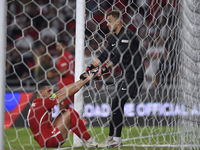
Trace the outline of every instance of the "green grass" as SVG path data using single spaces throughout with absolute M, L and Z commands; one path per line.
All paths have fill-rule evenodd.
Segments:
M 157 147 L 151 146 L 147 147 L 142 145 L 164 145 L 168 144 L 173 143 L 176 141 L 177 137 L 176 135 L 168 135 L 168 133 L 175 132 L 175 129 L 168 128 L 164 127 L 160 128 L 156 127 L 145 127 L 141 128 L 128 127 L 124 128 L 123 127 L 122 135 L 122 139 L 133 139 L 128 141 L 123 141 L 123 144 L 126 145 L 132 144 L 132 146 L 125 146 L 120 148 L 122 150 L 161 150 L 159 149 L 166 150 L 175 150 L 179 148 L 167 147 Z M 41 149 L 41 150 L 46 148 L 40 148 L 40 147 L 36 141 L 34 140 L 33 135 L 29 128 L 12 128 L 8 129 L 5 129 L 4 139 L 5 143 L 4 149 L 7 150 L 11 149 L 15 150 L 19 150 L 23 149 L 28 150 Z M 108 134 L 108 128 L 105 128 L 95 127 L 93 128 L 88 130 L 92 137 L 94 137 L 97 141 L 102 142 L 104 141 Z M 73 135 L 70 135 L 67 140 L 61 147 L 61 149 L 72 149 L 68 147 L 72 147 Z M 84 147 L 80 147 L 76 148 L 73 147 L 73 149 L 80 150 L 84 149 Z M 110 148 L 108 148 L 114 150 L 119 148 Z M 160 136 L 154 136 L 156 135 L 162 135 Z M 150 137 L 147 135 L 151 135 Z M 47 148 L 49 149 L 51 150 L 51 148 Z M 135 145 L 140 145 L 138 146 Z

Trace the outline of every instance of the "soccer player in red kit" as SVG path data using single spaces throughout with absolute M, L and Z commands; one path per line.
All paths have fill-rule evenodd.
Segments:
M 59 77 L 59 89 L 60 89 L 69 84 L 74 83 L 74 77 L 75 63 L 75 59 L 73 55 L 68 51 L 67 52 L 66 46 L 66 42 L 63 40 L 59 40 L 56 45 L 56 48 L 58 52 L 60 57 L 57 63 L 57 68 L 59 72 L 60 73 L 51 71 L 47 73 L 47 77 L 50 78 Z M 60 104 L 60 109 L 64 109 L 69 107 L 69 103 L 70 104 L 74 102 L 74 96 L 71 96 L 71 97 L 67 99 Z
M 41 147 L 60 147 L 65 141 L 68 136 L 68 132 L 70 129 L 80 138 L 84 141 L 86 147 L 97 147 L 98 143 L 93 139 L 87 131 L 87 130 L 83 122 L 80 118 L 77 112 L 73 109 L 72 108 L 66 109 L 61 110 L 60 112 L 53 122 L 52 121 L 51 109 L 57 104 L 60 103 L 69 97 L 73 95 L 91 79 L 93 75 L 92 74 L 90 75 L 85 75 L 85 79 L 77 81 L 77 82 L 71 84 L 64 87 L 57 92 L 53 94 L 52 90 L 48 82 L 42 82 L 38 84 L 38 91 L 37 98 L 34 99 L 28 113 L 27 120 L 31 130 L 34 135 L 34 138 L 38 143 Z

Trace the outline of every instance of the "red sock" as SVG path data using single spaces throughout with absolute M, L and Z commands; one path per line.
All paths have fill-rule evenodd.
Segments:
M 83 139 L 87 140 L 91 138 L 89 137 L 91 137 L 89 133 L 88 133 L 83 121 L 81 120 L 78 113 L 72 108 L 70 108 L 71 123 L 71 127 L 70 129 L 81 139 Z

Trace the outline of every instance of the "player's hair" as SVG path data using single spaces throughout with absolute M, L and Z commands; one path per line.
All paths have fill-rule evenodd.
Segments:
M 113 10 L 107 13 L 107 17 L 111 15 L 115 18 L 117 19 L 121 19 L 121 12 L 117 10 Z
M 46 81 L 42 81 L 44 82 L 40 82 L 37 87 L 38 87 L 38 90 L 40 90 L 44 89 L 45 86 L 50 86 L 50 84 Z
M 66 46 L 67 44 L 65 40 L 59 40 L 56 42 L 61 43 Z

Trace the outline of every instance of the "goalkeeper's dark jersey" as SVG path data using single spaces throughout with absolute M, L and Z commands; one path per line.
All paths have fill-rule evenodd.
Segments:
M 129 84 L 134 78 L 137 79 L 143 79 L 143 69 L 142 58 L 141 53 L 139 49 L 139 41 L 136 35 L 130 30 L 123 27 L 122 27 L 118 35 L 114 34 L 111 35 L 108 40 L 108 45 L 101 55 L 97 58 L 103 63 L 109 56 L 114 65 L 118 64 L 120 67 L 122 72 L 122 76 Z

